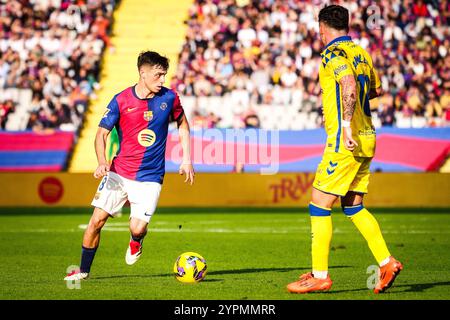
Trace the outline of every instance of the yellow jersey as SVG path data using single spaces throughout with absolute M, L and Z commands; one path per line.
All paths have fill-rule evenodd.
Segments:
M 373 157 L 375 152 L 376 138 L 375 129 L 372 123 L 370 110 L 369 95 L 371 88 L 379 88 L 381 84 L 373 65 L 370 55 L 361 47 L 357 44 L 353 43 L 350 36 L 343 36 L 335 39 L 328 44 L 321 54 L 322 58 L 319 73 L 319 79 L 322 90 L 322 95 L 323 111 L 327 136 L 325 152 L 333 152 L 347 154 L 357 157 Z M 339 83 L 342 77 L 348 75 L 354 75 L 357 86 L 357 96 L 355 108 L 351 124 L 353 139 L 359 144 L 352 152 L 346 149 L 343 142 L 343 130 L 342 126 L 343 116 L 342 89 Z

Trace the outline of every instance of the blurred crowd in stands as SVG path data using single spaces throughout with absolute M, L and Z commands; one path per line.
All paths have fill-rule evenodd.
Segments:
M 318 73 L 323 46 L 319 39 L 317 17 L 319 9 L 324 5 L 324 1 L 266 0 L 257 1 L 215 0 L 195 0 L 190 10 L 185 41 L 181 51 L 176 75 L 170 86 L 186 97 L 223 97 L 227 103 L 214 112 L 203 109 L 199 103 L 194 107 L 193 126 L 209 127 L 221 124 L 222 112 L 232 107 L 235 118 L 234 126 L 242 127 L 258 125 L 262 106 L 270 106 L 274 108 L 295 108 L 300 113 L 317 113 L 317 118 L 321 120 L 321 100 Z M 381 0 L 377 1 L 360 0 L 356 1 L 331 1 L 349 8 L 352 40 L 370 52 L 382 82 L 383 95 L 371 103 L 372 113 L 377 119 L 378 126 L 420 127 L 449 125 L 450 116 L 450 2 L 434 0 Z M 290 129 L 289 121 L 299 121 L 294 112 L 293 117 L 285 117 L 285 123 L 276 127 Z M 310 117 L 303 117 L 304 121 L 310 121 Z M 317 121 L 315 125 L 320 126 L 322 121 Z M 249 117 L 254 120 L 248 125 Z
M 117 1 L 107 0 L 1 0 L 0 5 L 0 128 L 4 129 L 9 115 L 15 110 L 27 113 L 29 118 L 23 129 L 41 130 L 50 129 L 77 131 L 82 123 L 89 99 L 95 97 L 95 90 L 98 86 L 101 58 L 104 48 L 108 46 L 109 34 L 114 6 Z M 17 107 L 18 102 L 8 95 L 9 89 L 31 90 L 31 99 L 28 106 Z
M 222 126 L 291 129 L 320 127 L 322 123 L 321 110 L 321 89 L 317 78 L 323 46 L 319 39 L 317 13 L 326 2 L 317 0 L 194 0 L 189 12 L 185 41 L 180 53 L 176 73 L 170 85 L 187 101 L 197 100 L 190 115 L 194 128 Z M 75 131 L 81 127 L 89 99 L 94 98 L 99 79 L 101 54 L 108 45 L 113 12 L 118 0 L 0 0 L 0 129 L 8 129 L 7 122 L 12 113 L 27 112 L 27 120 L 22 129 L 41 130 L 51 128 Z M 450 2 L 434 0 L 359 0 L 355 1 L 329 1 L 349 8 L 352 39 L 370 52 L 380 77 L 385 94 L 370 102 L 376 125 L 406 127 L 443 126 L 450 124 Z M 9 89 L 31 90 L 32 94 L 27 107 L 20 106 Z M 232 121 L 224 121 L 226 112 L 232 112 Z

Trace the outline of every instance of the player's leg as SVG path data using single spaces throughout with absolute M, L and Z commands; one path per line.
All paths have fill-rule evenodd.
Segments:
M 80 269 L 80 273 L 89 273 L 98 247 L 99 246 L 101 230 L 105 224 L 110 215 L 104 210 L 99 208 L 95 208 L 83 237 L 82 250 Z
M 349 156 L 334 154 L 325 154 L 317 170 L 313 186 L 311 203 L 309 205 L 309 209 L 311 221 L 311 230 L 312 242 L 311 246 L 312 262 L 312 272 L 300 276 L 300 280 L 292 283 L 288 285 L 288 291 L 295 293 L 303 293 L 321 290 L 327 290 L 331 287 L 332 283 L 328 273 L 328 265 L 329 251 L 332 234 L 332 226 L 331 213 L 332 207 L 339 196 L 346 193 L 351 182 L 346 177 L 355 175 L 354 166 L 347 164 Z
M 104 177 L 100 183 L 94 198 L 91 204 L 95 207 L 87 228 L 84 233 L 83 237 L 80 270 L 70 274 L 63 280 L 76 280 L 87 279 L 97 250 L 99 245 L 101 230 L 110 216 L 113 216 L 122 207 L 126 200 L 126 195 L 122 188 L 122 184 L 120 180 L 120 176 L 110 172 L 108 176 Z
M 134 217 L 130 217 L 130 229 L 131 237 L 129 245 L 126 254 L 125 259 L 127 264 L 130 265 L 134 264 L 140 257 L 142 253 L 143 242 L 144 238 L 147 233 L 148 222 Z
M 88 279 L 90 271 L 99 243 L 101 230 L 108 218 L 109 214 L 103 210 L 98 208 L 95 208 L 88 225 L 85 231 L 83 236 L 81 257 L 80 270 L 75 270 L 67 276 L 64 280 L 79 280 Z
M 351 190 L 345 196 L 341 198 L 341 204 L 344 212 L 355 225 L 367 242 L 370 249 L 380 267 L 380 277 L 375 289 L 375 293 L 381 292 L 390 287 L 398 274 L 403 268 L 402 264 L 392 257 L 388 249 L 378 223 L 374 216 L 364 207 L 363 202 L 364 193 L 367 193 L 369 176 L 370 174 L 369 168 L 371 159 L 364 159 L 355 179 L 350 188 Z
M 311 222 L 311 240 L 312 272 L 301 275 L 299 281 L 291 283 L 287 286 L 288 291 L 295 293 L 305 293 L 315 291 L 321 291 L 331 289 L 332 282 L 328 273 L 328 267 L 329 251 L 332 234 L 332 229 L 331 210 L 332 206 L 338 197 L 335 195 L 326 193 L 317 189 L 313 188 L 312 195 L 312 200 L 309 205 L 309 209 Z
M 317 189 L 313 188 L 312 193 L 312 200 L 309 205 L 309 209 L 311 224 L 311 229 L 312 245 L 311 249 L 312 255 L 312 272 L 315 278 L 326 279 L 328 276 L 328 265 L 329 251 L 332 235 L 332 225 L 331 212 L 334 202 L 339 198 L 335 195 L 326 193 Z
M 342 208 L 347 217 L 354 223 L 365 239 L 376 260 L 380 266 L 384 264 L 389 260 L 390 254 L 383 237 L 378 223 L 374 216 L 364 207 L 362 202 L 363 198 L 363 194 L 359 194 L 352 191 L 349 191 L 347 195 L 341 199 Z
M 141 257 L 143 245 L 143 241 L 147 233 L 147 227 L 156 208 L 158 202 L 161 189 L 161 184 L 154 182 L 149 182 L 127 181 L 126 186 L 128 192 L 131 210 L 130 219 L 130 233 L 131 233 L 129 245 L 126 252 L 125 259 L 127 264 L 130 265 L 134 264 Z

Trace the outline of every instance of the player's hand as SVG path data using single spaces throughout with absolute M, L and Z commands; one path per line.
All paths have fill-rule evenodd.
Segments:
M 193 167 L 191 163 L 182 163 L 180 166 L 179 170 L 179 174 L 181 175 L 186 174 L 186 176 L 185 183 L 189 181 L 190 183 L 190 185 L 192 185 L 194 181 L 195 173 Z
M 99 164 L 97 168 L 94 173 L 94 177 L 96 178 L 100 178 L 107 175 L 110 169 L 110 166 L 107 164 Z
M 344 145 L 347 150 L 352 151 L 358 146 L 357 142 L 353 139 L 352 135 L 352 131 L 351 127 L 344 127 L 343 130 L 344 134 L 343 138 L 344 142 Z

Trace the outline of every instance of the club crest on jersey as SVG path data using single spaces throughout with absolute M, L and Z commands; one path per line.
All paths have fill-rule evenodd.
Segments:
M 153 111 L 145 111 L 143 116 L 145 121 L 151 121 L 153 118 Z
M 163 112 L 167 107 L 167 105 L 164 101 L 162 104 L 161 102 L 160 108 Z
M 141 146 L 146 147 L 152 146 L 155 143 L 156 139 L 156 135 L 154 131 L 149 129 L 143 129 L 145 130 L 141 130 L 138 135 L 138 141 Z

